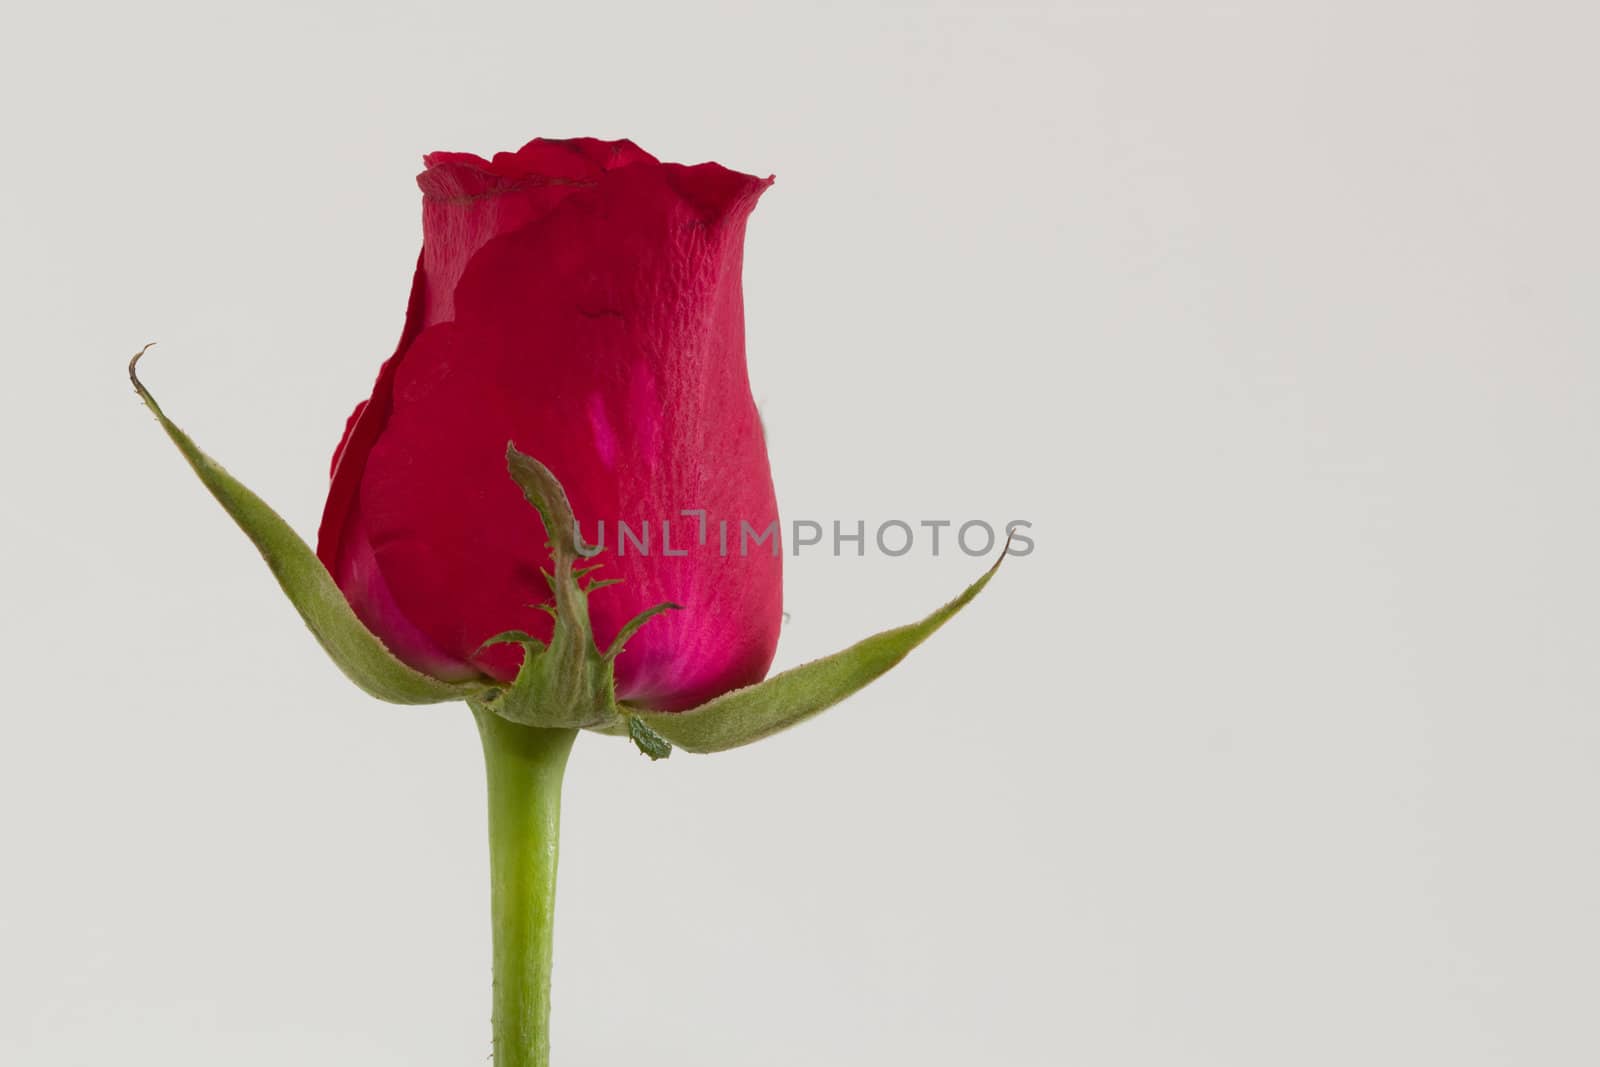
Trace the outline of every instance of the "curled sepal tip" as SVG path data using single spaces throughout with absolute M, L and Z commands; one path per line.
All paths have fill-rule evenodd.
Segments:
M 360 688 L 379 699 L 401 704 L 424 704 L 466 699 L 480 692 L 486 683 L 443 681 L 417 671 L 396 658 L 359 619 L 316 554 L 275 511 L 204 452 L 167 417 L 137 374 L 138 363 L 150 346 L 146 346 L 130 360 L 128 371 L 134 388 L 205 487 L 258 549 L 277 581 L 316 639 L 343 673 Z

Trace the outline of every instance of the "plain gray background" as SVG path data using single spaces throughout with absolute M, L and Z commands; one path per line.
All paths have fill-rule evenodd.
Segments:
M 427 149 L 510 150 L 534 135 L 630 136 L 660 156 L 778 175 L 751 223 L 746 272 L 752 371 L 787 517 L 1032 520 L 1038 548 L 893 675 L 814 723 L 748 750 L 650 765 L 621 741 L 582 739 L 569 773 L 557 953 L 555 1048 L 561 1065 L 1577 1065 L 1599 1061 L 1600 938 L 1597 425 L 1595 19 L 1588 4 L 1444 3 L 703 4 L 34 4 L 7 16 L 0 42 L 6 367 L 0 565 L 6 711 L 0 723 L 0 1061 L 30 1065 L 472 1064 L 489 1054 L 486 854 L 479 742 L 464 708 L 397 709 L 366 699 L 341 679 L 126 386 L 126 357 L 153 338 L 146 377 L 172 415 L 310 537 L 320 511 L 330 449 L 397 336 L 420 228 L 414 172 Z M 902 559 L 803 556 L 789 563 L 782 667 L 923 614 L 977 575 L 980 561 L 919 551 Z

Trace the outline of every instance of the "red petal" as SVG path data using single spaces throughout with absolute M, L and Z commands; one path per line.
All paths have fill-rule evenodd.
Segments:
M 427 169 L 417 178 L 424 195 L 424 266 L 430 295 L 423 325 L 447 321 L 454 316 L 454 290 L 471 257 L 488 241 L 518 229 L 545 215 L 573 193 L 594 186 L 599 177 L 608 171 L 638 163 L 657 165 L 654 158 L 628 141 L 609 142 L 586 138 L 569 140 L 534 140 L 515 153 L 498 153 L 491 162 L 469 153 L 434 152 L 423 158 Z

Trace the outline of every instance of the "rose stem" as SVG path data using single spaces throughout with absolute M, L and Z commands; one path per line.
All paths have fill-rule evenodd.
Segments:
M 475 708 L 485 757 L 488 790 L 493 956 L 493 1026 L 495 1067 L 548 1067 L 551 962 L 555 888 L 557 870 L 561 784 L 576 730 L 535 728 L 513 723 L 492 712 Z

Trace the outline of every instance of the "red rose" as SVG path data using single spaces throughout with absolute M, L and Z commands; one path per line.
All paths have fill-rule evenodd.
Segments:
M 479 650 L 489 637 L 514 628 L 549 637 L 546 532 L 504 469 L 507 442 L 544 463 L 565 486 L 587 541 L 606 523 L 598 577 L 621 580 L 588 598 L 595 638 L 603 649 L 628 619 L 665 600 L 683 607 L 649 621 L 616 662 L 616 697 L 659 710 L 685 709 L 765 676 L 774 652 L 781 614 L 781 561 L 773 539 L 739 552 L 740 522 L 762 532 L 778 518 L 766 451 L 746 372 L 741 281 L 745 218 L 769 182 L 710 164 L 662 164 L 631 141 L 536 141 L 488 161 L 469 154 L 433 153 L 418 180 L 424 195 L 424 240 L 399 350 L 382 367 L 371 398 L 355 410 L 336 454 L 317 552 L 361 619 L 405 662 L 439 678 L 514 677 L 522 652 L 512 645 Z M 617 545 L 617 520 L 650 532 L 649 554 Z M 684 509 L 705 509 L 708 537 L 700 544 L 701 524 Z M 683 556 L 664 554 L 662 520 L 671 522 L 671 548 Z M 729 522 L 728 552 L 720 551 L 719 521 Z

